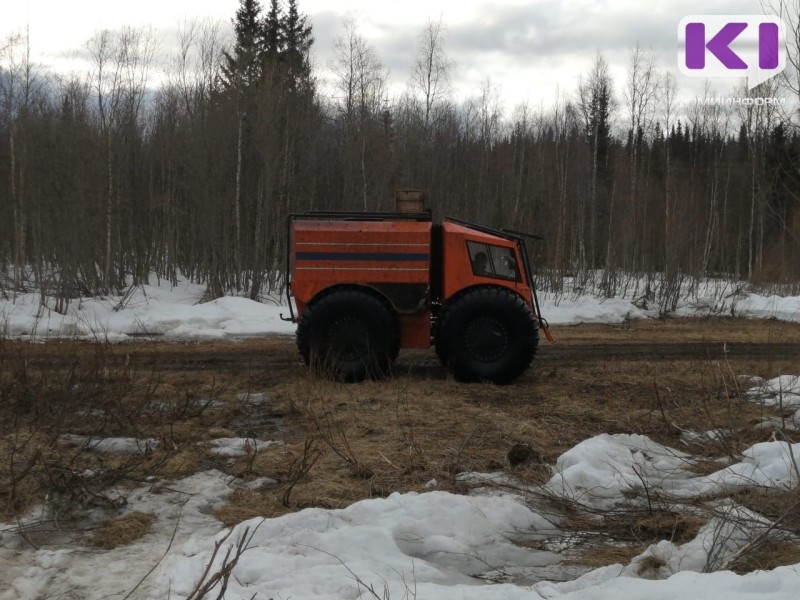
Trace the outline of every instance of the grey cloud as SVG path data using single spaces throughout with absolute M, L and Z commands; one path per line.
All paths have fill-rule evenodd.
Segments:
M 598 2 L 578 11 L 573 2 L 544 0 L 523 5 L 505 5 L 501 2 L 487 3 L 478 11 L 478 17 L 469 23 L 449 24 L 445 13 L 442 20 L 447 30 L 446 51 L 455 64 L 454 88 L 473 86 L 480 73 L 507 72 L 522 68 L 558 69 L 563 73 L 564 87 L 568 90 L 580 75 L 588 70 L 597 50 L 602 51 L 614 73 L 622 74 L 628 65 L 630 51 L 637 42 L 644 49 L 653 47 L 658 65 L 663 69 L 674 68 L 676 59 L 678 21 L 690 14 L 759 14 L 761 10 L 758 0 L 707 0 L 700 6 L 695 0 L 649 1 L 621 7 L 613 2 Z M 382 28 L 380 37 L 370 40 L 383 64 L 389 68 L 391 80 L 396 84 L 406 84 L 415 57 L 420 33 L 427 22 L 426 15 L 420 15 L 419 23 L 412 25 L 378 24 Z M 341 33 L 345 12 L 326 11 L 310 15 L 314 27 L 316 64 L 321 69 L 327 69 L 335 40 Z

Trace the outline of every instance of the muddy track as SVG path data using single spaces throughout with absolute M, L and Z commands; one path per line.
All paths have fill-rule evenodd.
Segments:
M 666 361 L 741 359 L 797 359 L 800 364 L 800 343 L 694 342 L 666 342 L 646 343 L 638 342 L 588 343 L 572 342 L 541 345 L 536 359 L 537 363 L 551 364 L 605 361 L 636 361 L 651 362 Z M 233 343 L 206 348 L 201 344 L 177 348 L 171 345 L 157 350 L 136 350 L 128 351 L 119 347 L 114 354 L 114 363 L 125 363 L 134 368 L 164 371 L 242 371 L 275 368 L 284 369 L 303 366 L 292 338 L 265 340 L 262 345 L 250 340 L 246 347 Z M 426 370 L 439 367 L 433 351 L 409 351 L 401 354 L 397 365 L 401 368 Z M 69 358 L 57 355 L 44 355 L 31 359 L 32 363 L 39 366 L 58 367 L 69 363 Z
M 734 358 L 785 358 L 800 357 L 800 343 L 759 343 L 737 342 L 685 342 L 651 343 L 632 342 L 628 343 L 553 345 L 540 347 L 539 358 L 562 360 L 606 360 L 610 359 L 631 361 L 668 360 L 681 360 Z
M 719 360 L 724 358 L 783 359 L 797 357 L 800 363 L 800 343 L 767 344 L 763 343 L 696 343 L 629 343 L 574 345 L 545 345 L 540 348 L 536 360 L 544 362 L 582 361 L 653 361 L 670 360 L 675 361 L 705 359 Z M 283 346 L 284 352 L 259 353 L 256 349 L 238 353 L 233 347 L 229 352 L 208 354 L 203 352 L 184 357 L 171 359 L 161 356 L 156 359 L 141 356 L 145 364 L 158 364 L 165 370 L 223 369 L 234 370 L 275 367 L 287 367 L 301 362 L 293 343 L 287 342 Z M 402 354 L 398 362 L 398 366 L 427 368 L 439 366 L 434 352 L 414 351 Z
M 594 364 L 605 361 L 624 362 L 670 362 L 708 360 L 751 360 L 762 362 L 777 360 L 800 363 L 800 324 L 734 319 L 701 320 L 672 319 L 619 325 L 584 325 L 556 328 L 557 343 L 540 342 L 536 363 L 544 366 Z M 104 366 L 127 365 L 137 370 L 230 372 L 269 370 L 287 372 L 304 369 L 293 336 L 274 336 L 265 338 L 189 343 L 164 341 L 156 339 L 107 346 L 89 343 L 52 341 L 42 345 L 10 342 L 0 346 L 0 361 L 23 355 L 28 364 L 46 369 L 57 369 L 101 355 Z M 421 374 L 439 372 L 440 368 L 434 351 L 402 351 L 397 365 L 399 369 Z

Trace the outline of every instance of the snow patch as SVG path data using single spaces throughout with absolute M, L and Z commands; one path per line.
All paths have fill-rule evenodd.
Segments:
M 755 386 L 747 391 L 745 395 L 751 401 L 765 406 L 791 408 L 800 408 L 800 376 L 783 375 L 769 380 L 757 379 Z
M 219 438 L 212 441 L 210 452 L 215 455 L 234 458 L 245 456 L 250 452 L 260 452 L 272 446 L 283 445 L 282 441 L 267 441 L 250 438 Z
M 100 438 L 70 434 L 62 434 L 58 439 L 59 444 L 70 447 L 82 448 L 106 454 L 132 454 L 139 453 L 144 454 L 158 448 L 160 444 L 159 440 L 153 438 L 141 439 L 122 437 Z
M 645 436 L 622 434 L 613 435 L 603 434 L 584 441 L 560 456 L 557 461 L 554 475 L 545 487 L 548 491 L 557 496 L 595 509 L 608 510 L 626 502 L 626 496 L 635 491 L 640 491 L 646 486 L 664 488 L 672 487 L 671 482 L 685 480 L 692 476 L 685 468 L 693 462 L 690 455 L 656 443 Z

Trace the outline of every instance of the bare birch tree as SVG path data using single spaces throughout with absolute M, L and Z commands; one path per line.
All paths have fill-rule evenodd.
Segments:
M 134 130 L 139 126 L 148 77 L 155 49 L 155 38 L 151 30 L 125 28 L 117 32 L 105 30 L 98 33 L 86 43 L 93 65 L 92 79 L 95 95 L 97 112 L 105 144 L 104 154 L 106 169 L 106 194 L 104 202 L 105 230 L 105 255 L 102 269 L 103 285 L 107 289 L 116 283 L 121 283 L 120 278 L 112 278 L 113 240 L 115 227 L 114 216 L 117 209 L 118 183 L 115 165 L 118 151 L 117 136 L 125 125 Z
M 644 52 L 638 43 L 630 53 L 628 73 L 623 95 L 628 114 L 628 131 L 630 166 L 630 199 L 628 210 L 633 231 L 647 232 L 647 203 L 641 203 L 637 201 L 640 161 L 643 143 L 650 137 L 655 107 L 655 97 L 657 92 L 659 78 L 654 64 L 655 58 L 652 49 Z M 635 257 L 639 256 L 644 241 L 637 237 L 633 251 Z
M 435 106 L 450 92 L 450 74 L 453 64 L 446 54 L 444 47 L 446 33 L 441 17 L 436 22 L 429 20 L 421 34 L 416 59 L 411 71 L 411 84 L 414 91 L 420 94 L 424 107 L 424 125 L 426 133 L 430 133 L 431 122 L 435 117 Z
M 678 89 L 677 78 L 671 73 L 667 72 L 661 80 L 658 89 L 657 108 L 660 125 L 663 129 L 664 135 L 664 152 L 663 221 L 663 260 L 666 268 L 670 268 L 674 261 L 671 251 L 670 236 L 672 235 L 671 222 L 674 212 L 672 205 L 674 201 L 672 189 L 672 166 L 671 145 L 668 141 L 671 129 L 674 125 L 677 110 L 676 101 Z
M 37 67 L 32 63 L 30 39 L 27 30 L 24 35 L 20 34 L 9 36 L 0 55 L 0 66 L 5 65 L 5 75 L 0 82 L 0 101 L 2 108 L 0 117 L 8 131 L 9 173 L 9 194 L 12 207 L 14 280 L 17 287 L 24 286 L 23 266 L 28 258 L 26 250 L 27 224 L 26 216 L 28 163 L 27 156 L 29 152 L 28 130 L 34 99 L 41 90 Z M 42 274 L 37 268 L 37 278 Z
M 13 277 L 16 287 L 22 285 L 21 269 L 24 257 L 24 243 L 25 215 L 18 192 L 17 173 L 17 154 L 15 144 L 15 134 L 19 110 L 18 93 L 20 75 L 18 63 L 18 47 L 23 43 L 20 35 L 12 35 L 7 38 L 0 54 L 0 64 L 3 68 L 4 75 L 0 80 L 0 118 L 3 126 L 8 132 L 9 178 L 9 196 L 13 229 L 9 238 L 14 240 L 12 249 Z
M 367 149 L 369 124 L 380 116 L 387 104 L 387 89 L 388 73 L 378 58 L 374 49 L 359 32 L 357 24 L 352 18 L 344 22 L 344 33 L 336 41 L 332 66 L 335 79 L 334 85 L 338 93 L 339 111 L 343 118 L 345 127 L 345 135 L 351 137 L 357 153 L 361 195 L 364 211 L 368 209 L 368 198 Z

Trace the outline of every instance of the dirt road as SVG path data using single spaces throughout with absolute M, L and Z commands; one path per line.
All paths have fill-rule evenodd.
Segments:
M 632 322 L 621 325 L 585 325 L 553 327 L 556 343 L 541 342 L 535 364 L 544 367 L 567 363 L 618 361 L 662 361 L 748 359 L 759 361 L 795 360 L 800 367 L 800 324 L 736 319 L 670 319 L 672 320 Z M 148 339 L 108 347 L 115 362 L 123 361 L 139 368 L 169 371 L 244 371 L 263 370 L 276 373 L 302 367 L 292 336 L 276 336 L 270 338 L 237 340 L 220 342 L 182 343 Z M 413 375 L 435 375 L 439 367 L 433 351 L 407 351 L 402 353 L 397 365 L 400 371 Z M 75 359 L 75 354 L 64 355 L 57 348 L 66 342 L 52 342 L 26 350 L 33 365 L 63 365 Z M 20 343 L 8 344 L 5 352 L 14 352 Z M 83 353 L 91 353 L 92 344 L 84 344 Z

